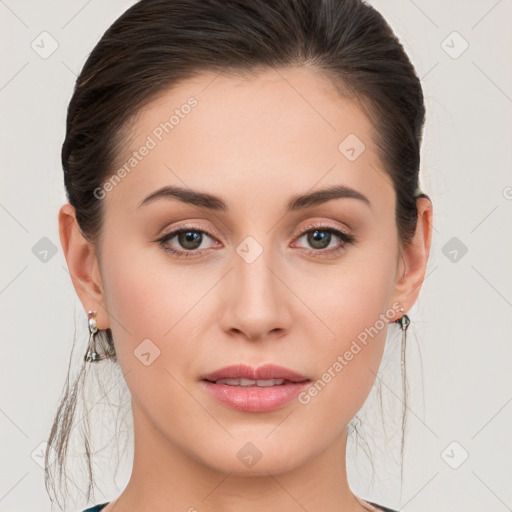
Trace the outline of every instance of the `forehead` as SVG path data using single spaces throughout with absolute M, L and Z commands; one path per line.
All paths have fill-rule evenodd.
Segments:
M 109 204 L 120 202 L 133 211 L 147 195 L 159 187 L 172 184 L 209 191 L 220 196 L 232 196 L 242 202 L 259 192 L 269 199 L 283 194 L 287 196 L 310 189 L 316 185 L 343 184 L 375 194 L 389 181 L 381 169 L 371 137 L 372 124 L 357 104 L 340 94 L 329 81 L 318 72 L 307 68 L 287 68 L 276 70 L 266 70 L 248 77 L 205 73 L 181 82 L 151 102 L 134 118 L 127 147 L 119 156 L 115 170 L 125 167 L 124 178 L 107 197 Z

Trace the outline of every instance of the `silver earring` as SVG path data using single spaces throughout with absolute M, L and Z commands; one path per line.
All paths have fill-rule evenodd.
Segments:
M 101 355 L 96 352 L 96 341 L 95 337 L 98 330 L 96 326 L 96 311 L 88 311 L 88 321 L 89 329 L 90 333 L 88 346 L 87 351 L 84 357 L 84 361 L 92 363 L 98 362 L 106 357 L 105 355 Z
M 395 320 L 395 323 L 398 323 L 402 332 L 401 356 L 401 362 L 402 370 L 405 370 L 405 358 L 406 340 L 407 330 L 411 322 L 409 317 L 405 313 L 399 319 Z M 403 313 L 404 309 L 401 305 L 401 313 Z

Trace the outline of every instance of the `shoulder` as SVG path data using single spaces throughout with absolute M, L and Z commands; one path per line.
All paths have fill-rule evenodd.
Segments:
M 84 510 L 83 512 L 98 512 L 102 510 L 109 502 L 105 502 L 107 503 L 100 504 Z

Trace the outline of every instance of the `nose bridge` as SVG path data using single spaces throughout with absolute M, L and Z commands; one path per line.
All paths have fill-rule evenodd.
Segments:
M 259 242 L 255 236 L 248 236 L 237 246 L 233 255 L 233 270 L 231 276 L 230 294 L 227 299 L 225 320 L 228 324 L 223 327 L 230 329 L 236 329 L 243 332 L 252 340 L 264 336 L 272 330 L 286 328 L 289 319 L 286 304 L 286 288 L 274 273 L 278 273 L 278 260 L 270 242 L 271 237 L 262 235 Z

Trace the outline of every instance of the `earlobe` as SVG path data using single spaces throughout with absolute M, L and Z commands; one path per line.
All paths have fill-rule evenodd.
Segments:
M 403 265 L 403 270 L 398 277 L 395 288 L 394 299 L 400 302 L 404 307 L 406 313 L 410 309 L 416 301 L 425 277 L 432 237 L 432 221 L 433 211 L 432 204 L 429 198 L 420 196 L 417 200 L 418 217 L 415 235 L 411 243 L 403 247 L 401 254 Z
M 85 313 L 90 310 L 96 310 L 98 315 L 97 320 L 99 330 L 109 327 L 100 325 L 107 322 L 106 310 L 104 302 L 104 297 L 94 245 L 84 238 L 76 220 L 74 207 L 67 202 L 60 209 L 58 218 L 59 226 L 59 236 L 71 279 L 76 292 L 84 308 Z

